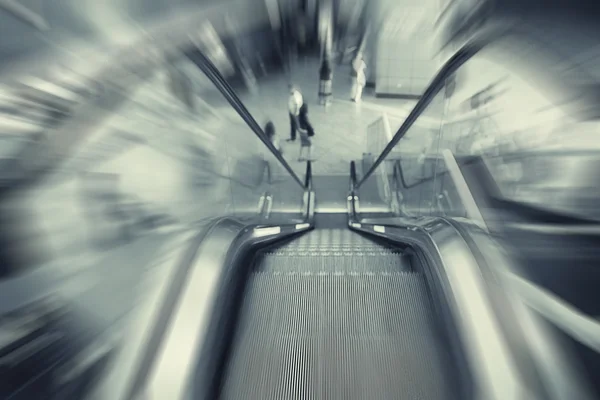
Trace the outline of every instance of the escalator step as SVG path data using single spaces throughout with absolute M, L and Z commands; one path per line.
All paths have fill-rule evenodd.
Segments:
M 453 399 L 450 383 L 444 372 L 446 352 L 436 333 L 432 309 L 423 275 L 406 270 L 397 253 L 372 257 L 290 257 L 266 255 L 250 278 L 221 390 L 221 399 Z
M 361 249 L 362 248 L 382 249 L 382 247 L 363 237 L 346 229 L 318 229 L 308 233 L 279 249 L 280 251 L 294 249 L 315 248 L 324 249 L 337 247 Z
M 329 252 L 317 251 L 307 251 L 288 254 L 275 253 L 267 255 L 262 262 L 255 264 L 255 272 L 283 274 L 293 273 L 312 274 L 364 274 L 368 275 L 398 273 L 410 271 L 410 263 L 399 254 L 372 251 L 350 252 L 346 253 L 333 251 Z M 307 257 L 313 258 L 309 263 L 305 262 Z M 374 256 L 378 261 L 374 263 Z

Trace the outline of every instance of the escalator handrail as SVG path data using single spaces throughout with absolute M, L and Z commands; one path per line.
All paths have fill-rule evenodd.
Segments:
M 356 187 L 357 177 L 355 161 L 350 161 L 350 172 L 349 191 L 348 200 L 347 204 L 349 217 L 348 221 L 350 225 L 353 223 L 357 223 L 358 219 L 358 212 L 356 203 L 358 199 L 356 195 Z
M 195 49 L 194 53 L 200 58 L 200 62 L 198 62 L 186 52 L 186 56 L 200 69 L 204 72 L 207 77 L 221 93 L 244 121 L 275 157 L 284 167 L 292 177 L 302 188 L 306 189 L 307 187 L 301 180 L 281 154 L 267 137 L 263 130 L 239 98 L 233 89 L 206 55 L 199 50 Z
M 350 192 L 354 192 L 354 191 L 356 187 L 357 179 L 356 166 L 354 161 L 351 161 L 350 166 Z
M 482 40 L 475 40 L 463 46 L 445 63 L 437 74 L 433 79 L 415 106 L 405 120 L 394 136 L 367 172 L 357 184 L 355 189 L 359 189 L 362 185 L 375 171 L 404 136 L 437 95 L 443 88 L 447 79 L 453 74 L 466 62 L 480 50 L 485 42 Z
M 196 49 L 194 53 L 201 58 L 200 64 L 188 54 L 185 55 L 204 72 L 209 79 L 223 95 L 244 121 L 282 164 L 299 184 L 304 187 L 298 177 L 286 161 L 281 154 L 267 138 L 263 130 L 259 125 L 229 84 L 214 65 L 211 60 L 200 51 Z
M 308 160 L 306 166 L 305 181 L 304 185 L 305 189 L 311 191 L 312 189 L 312 165 L 310 160 Z

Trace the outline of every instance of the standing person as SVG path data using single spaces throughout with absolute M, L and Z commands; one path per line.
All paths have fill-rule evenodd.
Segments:
M 354 77 L 351 96 L 351 100 L 355 102 L 360 102 L 362 95 L 363 88 L 366 84 L 366 74 L 365 72 L 366 68 L 366 64 L 363 59 L 362 55 L 359 54 L 353 63 L 353 67 L 356 72 L 356 77 Z
M 308 118 L 308 107 L 306 103 L 304 103 L 300 108 L 299 117 L 298 115 L 299 128 L 303 130 L 306 130 L 309 137 L 313 137 L 315 134 L 314 129 Z
M 319 73 L 319 80 L 320 78 L 319 87 L 319 96 L 320 104 L 325 105 L 329 105 L 331 101 L 332 91 L 332 71 L 331 64 L 328 58 L 325 58 L 322 63 Z
M 304 103 L 302 95 L 298 89 L 292 84 L 289 85 L 290 94 L 288 102 L 290 122 L 290 138 L 286 141 L 295 141 L 296 137 L 296 132 L 299 126 L 298 118 L 300 113 L 300 109 Z

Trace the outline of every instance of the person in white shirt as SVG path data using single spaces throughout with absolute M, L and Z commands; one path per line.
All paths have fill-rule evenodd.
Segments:
M 290 91 L 290 95 L 288 103 L 290 120 L 290 127 L 291 129 L 290 134 L 290 138 L 286 141 L 295 141 L 297 131 L 299 126 L 299 122 L 298 118 L 300 113 L 300 109 L 303 104 L 303 99 L 302 95 L 298 89 L 294 85 L 290 84 L 289 87 Z
M 366 84 L 366 74 L 365 72 L 366 68 L 366 64 L 363 59 L 362 55 L 358 55 L 356 59 L 353 62 L 353 67 L 356 73 L 356 77 L 354 77 L 351 96 L 351 101 L 359 102 L 361 99 L 363 89 Z

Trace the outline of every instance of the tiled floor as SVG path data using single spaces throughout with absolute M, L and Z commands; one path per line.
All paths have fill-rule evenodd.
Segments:
M 392 130 L 397 129 L 414 104 L 415 100 L 380 100 L 367 93 L 363 96 L 363 101 L 359 104 L 350 101 L 351 80 L 349 67 L 339 67 L 334 73 L 332 104 L 326 108 L 318 103 L 318 62 L 314 60 L 305 60 L 299 62 L 293 70 L 291 80 L 287 75 L 272 76 L 262 81 L 256 94 L 245 93 L 239 96 L 259 123 L 263 123 L 269 119 L 273 121 L 283 143 L 284 156 L 299 174 L 304 174 L 304 164 L 297 161 L 299 149 L 299 140 L 292 143 L 284 141 L 289 137 L 290 126 L 287 109 L 288 85 L 290 81 L 299 87 L 308 106 L 310 119 L 316 132 L 313 142 L 313 155 L 316 159 L 313 168 L 314 175 L 347 175 L 349 171 L 349 161 L 360 159 L 367 148 L 367 127 L 385 112 L 390 120 Z

